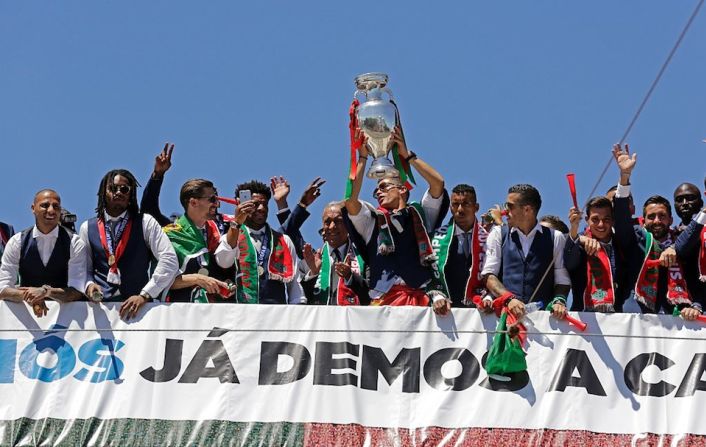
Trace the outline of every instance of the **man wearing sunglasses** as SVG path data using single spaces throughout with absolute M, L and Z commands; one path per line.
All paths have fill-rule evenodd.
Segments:
M 379 179 L 373 195 L 378 203 L 377 207 L 359 200 L 368 154 L 367 144 L 364 140 L 359 149 L 359 157 L 350 197 L 346 200 L 343 215 L 351 237 L 370 268 L 370 296 L 372 305 L 406 305 L 429 306 L 434 298 L 434 310 L 441 314 L 447 313 L 450 305 L 448 298 L 435 284 L 437 266 L 429 235 L 437 227 L 448 209 L 448 196 L 445 192 L 443 177 L 429 165 L 418 158 L 415 153 L 408 150 L 401 128 L 397 127 L 392 134 L 391 143 L 395 145 L 399 157 L 416 170 L 427 181 L 429 188 L 424 194 L 420 203 L 409 203 L 409 191 L 398 175 L 392 175 Z M 356 137 L 361 137 L 358 129 Z
M 233 302 L 230 284 L 225 281 L 235 279 L 235 271 L 232 265 L 219 266 L 215 253 L 222 237 L 216 223 L 210 218 L 215 214 L 218 204 L 218 197 L 212 182 L 204 179 L 192 179 L 184 183 L 180 191 L 180 200 L 185 212 L 173 224 L 167 225 L 164 229 L 176 252 L 180 268 L 168 296 L 169 302 Z
M 566 298 L 570 289 L 570 278 L 563 262 L 563 253 L 565 242 L 565 236 L 557 231 L 541 225 L 537 218 L 542 203 L 540 194 L 536 188 L 527 184 L 518 184 L 509 188 L 505 206 L 507 213 L 507 226 L 497 226 L 492 229 L 488 238 L 485 262 L 482 273 L 488 289 L 494 297 L 509 295 L 506 303 L 509 311 L 520 319 L 525 313 L 524 305 L 530 301 L 542 301 L 556 318 L 563 318 L 566 314 Z M 490 309 L 491 300 L 484 300 L 484 308 Z
M 48 309 L 44 303 L 47 298 L 62 302 L 73 301 L 81 298 L 86 272 L 85 244 L 76 236 L 60 225 L 61 200 L 57 192 L 46 188 L 36 194 L 31 208 L 35 219 L 35 225 L 11 237 L 3 254 L 0 269 L 0 298 L 18 302 L 26 302 L 33 310 L 37 317 L 45 316 Z M 15 286 L 19 275 L 19 287 Z
M 95 217 L 82 224 L 79 233 L 87 248 L 87 281 L 85 292 L 90 299 L 97 301 L 121 302 L 120 317 L 127 319 L 134 318 L 143 305 L 157 297 L 170 286 L 178 269 L 177 257 L 171 243 L 159 224 L 151 215 L 140 213 L 137 198 L 137 181 L 131 172 L 123 169 L 110 170 L 101 180 L 97 194 L 98 198 Z M 156 259 L 156 266 L 150 275 L 152 259 Z

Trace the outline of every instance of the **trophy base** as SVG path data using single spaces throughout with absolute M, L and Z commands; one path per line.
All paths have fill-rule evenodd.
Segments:
M 374 160 L 366 175 L 368 178 L 375 179 L 380 179 L 392 175 L 399 176 L 399 171 L 395 168 L 393 163 L 389 159 L 385 158 L 379 158 Z

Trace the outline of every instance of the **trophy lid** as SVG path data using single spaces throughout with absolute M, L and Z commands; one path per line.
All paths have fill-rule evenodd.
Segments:
M 384 73 L 378 72 L 367 73 L 361 74 L 355 77 L 354 81 L 357 89 L 360 90 L 370 90 L 374 88 L 380 88 L 385 87 L 388 81 L 388 75 Z

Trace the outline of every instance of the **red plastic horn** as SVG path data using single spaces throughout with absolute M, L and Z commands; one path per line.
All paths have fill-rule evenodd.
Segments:
M 238 201 L 236 199 L 218 196 L 218 200 L 226 203 L 234 205 L 238 205 Z
M 588 325 L 585 323 L 567 314 L 564 319 L 569 323 L 576 327 L 579 331 L 585 331 Z
M 577 201 L 577 196 L 575 182 L 575 174 L 571 173 L 570 173 L 566 175 L 570 190 L 571 195 L 573 202 L 574 207 L 578 210 L 579 209 Z

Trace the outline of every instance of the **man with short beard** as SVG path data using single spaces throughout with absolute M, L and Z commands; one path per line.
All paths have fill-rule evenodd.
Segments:
M 466 184 L 459 184 L 452 189 L 450 200 L 450 209 L 452 216 L 448 223 L 436 230 L 431 244 L 438 259 L 439 279 L 445 293 L 450 299 L 453 307 L 475 307 L 474 299 L 483 299 L 487 294 L 481 277 L 488 233 L 475 216 L 479 208 L 475 188 Z
M 580 211 L 573 206 L 569 211 L 570 231 L 564 250 L 564 262 L 571 278 L 573 296 L 572 311 L 621 312 L 624 301 L 629 297 L 631 289 L 627 284 L 626 265 L 619 242 L 613 235 L 613 206 L 610 200 L 602 195 L 589 200 L 586 206 L 586 220 L 588 227 L 583 235 L 579 235 L 578 230 L 582 215 Z
M 566 315 L 566 298 L 570 290 L 570 279 L 563 261 L 563 252 L 565 244 L 565 236 L 556 230 L 541 225 L 537 218 L 542 202 L 539 191 L 530 184 L 518 184 L 509 188 L 505 206 L 507 213 L 507 226 L 497 226 L 492 229 L 488 238 L 485 263 L 482 272 L 488 291 L 496 298 L 504 297 L 509 312 L 519 319 L 525 314 L 525 305 L 532 299 L 543 302 L 555 318 L 563 319 Z
M 121 302 L 120 317 L 126 319 L 135 318 L 144 304 L 156 298 L 171 285 L 178 270 L 177 256 L 168 238 L 157 221 L 151 215 L 140 213 L 137 200 L 137 181 L 131 172 L 123 169 L 115 169 L 105 174 L 100 183 L 97 194 L 98 198 L 95 217 L 83 223 L 78 233 L 86 246 L 87 256 L 87 281 L 85 292 L 88 297 L 96 301 Z M 156 266 L 151 270 L 152 259 L 156 259 Z
M 643 208 L 644 227 L 634 226 L 630 216 L 628 198 L 630 191 L 630 177 L 636 163 L 636 154 L 630 155 L 628 145 L 623 148 L 616 144 L 613 148 L 613 154 L 620 172 L 620 180 L 615 197 L 615 234 L 625 248 L 625 254 L 632 269 L 629 276 L 634 287 L 634 295 L 643 313 L 656 313 L 663 312 L 669 314 L 678 312 L 685 320 L 693 320 L 701 313 L 702 305 L 690 294 L 681 268 L 678 262 L 674 245 L 675 238 L 669 229 L 672 223 L 671 206 L 668 200 L 660 196 L 652 196 L 645 201 Z
M 216 223 L 211 218 L 217 210 L 218 197 L 212 182 L 204 179 L 191 179 L 184 183 L 180 190 L 180 200 L 185 212 L 172 224 L 165 226 L 164 230 L 171 242 L 177 254 L 179 265 L 179 272 L 172 285 L 168 297 L 170 302 L 194 302 L 198 303 L 219 302 L 233 302 L 230 284 L 225 281 L 235 279 L 235 271 L 230 264 L 219 265 L 219 257 L 215 253 L 222 237 Z
M 341 210 L 342 202 L 331 202 L 324 209 L 322 216 L 322 227 L 320 231 L 324 242 L 323 247 L 315 253 L 310 244 L 304 245 L 304 259 L 310 270 L 302 281 L 302 285 L 307 296 L 309 304 L 340 305 L 368 305 L 370 301 L 367 283 L 365 279 L 365 264 L 361 255 L 350 240 L 343 218 Z
M 33 310 L 37 318 L 46 315 L 47 308 L 44 302 L 48 299 L 64 302 L 79 300 L 82 296 L 81 291 L 85 282 L 86 264 L 84 243 L 74 234 L 60 226 L 61 200 L 58 193 L 50 189 L 43 189 L 36 194 L 31 207 L 35 220 L 35 225 L 11 237 L 2 256 L 2 262 L 0 266 L 0 299 L 20 302 L 25 301 Z M 19 287 L 15 286 L 19 275 Z
M 681 221 L 675 228 L 676 233 L 679 234 L 691 223 L 692 219 L 701 209 L 704 205 L 700 192 L 697 186 L 691 183 L 683 183 L 674 190 L 674 205 L 677 215 L 680 217 Z
M 681 264 L 684 266 L 684 271 L 689 289 L 698 300 L 703 304 L 706 299 L 706 209 L 704 208 L 696 214 L 683 232 L 679 235 L 675 244 L 675 248 Z M 706 195 L 706 178 L 704 181 L 704 192 Z

